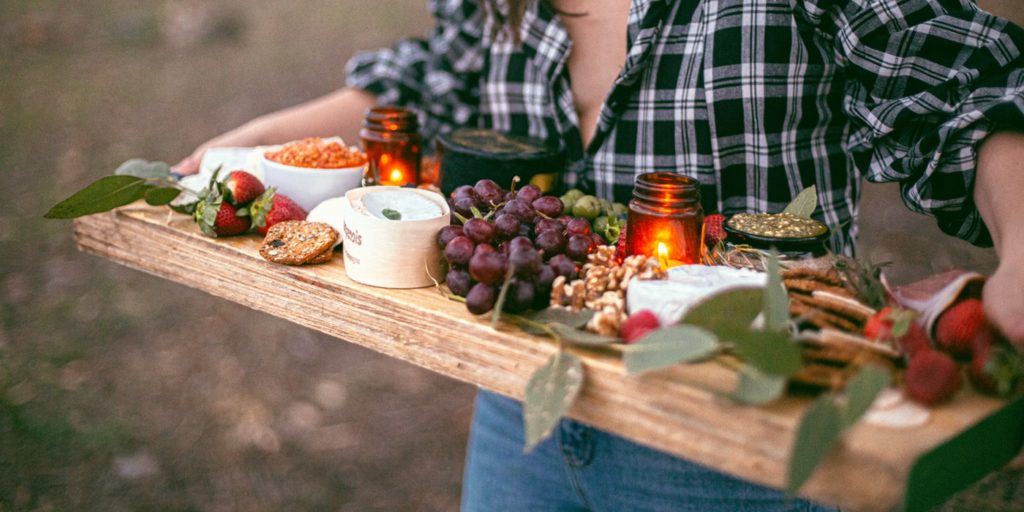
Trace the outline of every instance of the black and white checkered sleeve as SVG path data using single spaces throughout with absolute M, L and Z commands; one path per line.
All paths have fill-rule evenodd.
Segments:
M 477 2 L 465 0 L 430 0 L 428 9 L 436 19 L 436 26 L 424 39 L 404 39 L 392 47 L 357 54 L 346 65 L 347 86 L 365 90 L 375 95 L 380 104 L 402 105 L 421 111 L 421 131 L 428 140 L 447 127 L 463 125 L 474 125 L 479 107 L 478 77 L 483 63 L 482 34 L 485 15 Z
M 900 182 L 904 201 L 911 210 L 935 216 L 942 231 L 980 245 L 991 245 L 991 239 L 972 197 L 975 180 L 976 146 L 989 134 L 1000 129 L 1024 129 L 1024 29 L 976 8 L 973 3 L 965 0 L 851 0 L 844 2 L 808 0 L 801 2 L 804 17 L 832 44 L 836 60 L 846 74 L 844 110 L 852 123 L 847 143 L 861 173 L 871 182 Z

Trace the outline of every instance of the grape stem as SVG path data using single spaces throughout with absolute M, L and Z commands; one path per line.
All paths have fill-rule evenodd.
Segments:
M 495 302 L 491 322 L 491 327 L 495 329 L 501 317 L 501 311 L 503 308 L 515 269 L 513 265 L 509 265 L 506 273 L 505 278 L 496 301 Z

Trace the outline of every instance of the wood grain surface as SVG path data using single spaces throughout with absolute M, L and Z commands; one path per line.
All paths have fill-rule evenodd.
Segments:
M 390 290 L 360 285 L 346 277 L 339 253 L 330 264 L 308 267 L 288 267 L 268 263 L 257 254 L 260 240 L 256 235 L 217 240 L 203 236 L 190 219 L 161 209 L 136 204 L 119 210 L 75 220 L 75 236 L 80 249 L 325 333 L 448 376 L 520 399 L 530 376 L 556 350 L 549 341 L 524 334 L 509 325 L 493 330 L 488 321 L 469 314 L 463 305 L 449 300 L 436 289 Z M 732 372 L 715 364 L 682 365 L 637 377 L 626 376 L 616 352 L 608 350 L 576 350 L 587 370 L 585 387 L 570 414 L 573 418 L 661 450 L 682 456 L 747 480 L 776 487 L 784 486 L 795 429 L 808 398 L 787 397 L 767 407 L 740 406 L 720 397 L 718 391 L 730 389 L 736 379 Z M 935 410 L 927 426 L 910 430 L 893 430 L 861 424 L 853 427 L 800 493 L 806 497 L 852 510 L 883 510 L 899 506 L 910 467 L 917 457 L 993 412 L 1005 403 L 964 391 L 950 404 Z

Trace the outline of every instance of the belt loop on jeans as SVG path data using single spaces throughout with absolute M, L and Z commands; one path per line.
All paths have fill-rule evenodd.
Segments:
M 593 428 L 569 419 L 560 421 L 559 428 L 559 444 L 564 458 L 569 466 L 577 469 L 587 466 L 592 462 L 594 454 L 594 433 Z

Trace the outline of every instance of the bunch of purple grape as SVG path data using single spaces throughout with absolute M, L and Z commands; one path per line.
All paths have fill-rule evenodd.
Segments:
M 454 190 L 450 198 L 454 221 L 439 232 L 438 241 L 449 264 L 447 283 L 452 293 L 465 298 L 468 310 L 474 314 L 484 314 L 493 309 L 501 288 L 510 269 L 512 273 L 503 310 L 512 313 L 533 309 L 543 309 L 548 306 L 553 280 L 560 275 L 572 280 L 578 276 L 579 266 L 596 247 L 611 242 L 592 232 L 590 222 L 586 219 L 563 216 L 563 202 L 556 196 L 543 196 L 538 186 L 527 185 L 517 190 L 505 191 L 493 180 L 483 179 L 473 186 L 465 185 Z

